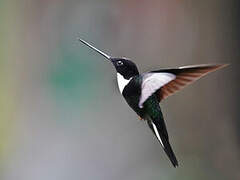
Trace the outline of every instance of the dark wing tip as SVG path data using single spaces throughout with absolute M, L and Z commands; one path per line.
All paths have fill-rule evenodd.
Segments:
M 219 64 L 215 66 L 218 66 L 219 69 L 222 68 L 226 67 L 230 65 L 230 63 L 225 63 L 227 64 Z
M 230 65 L 231 64 L 214 64 L 216 65 L 211 65 L 209 66 L 213 68 L 213 71 L 223 68 Z
M 210 69 L 208 70 L 212 69 L 213 71 L 216 70 L 223 68 L 229 65 L 231 65 L 227 63 L 225 64 L 204 64 L 192 65 L 179 67 L 179 69 Z
M 230 64 L 215 64 L 213 65 L 209 64 L 211 65 L 207 65 L 205 66 L 203 65 L 202 67 L 203 71 L 206 70 L 206 73 L 203 74 L 203 76 L 211 72 L 214 72 L 225 67 L 229 65 Z M 201 71 L 201 66 L 199 66 L 199 67 Z

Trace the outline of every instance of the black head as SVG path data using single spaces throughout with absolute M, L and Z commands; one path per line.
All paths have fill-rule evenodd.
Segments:
M 111 58 L 111 60 L 117 72 L 121 74 L 125 79 L 128 79 L 139 74 L 137 67 L 133 62 L 128 59 L 124 58 Z
M 121 74 L 125 79 L 130 79 L 130 78 L 139 74 L 137 67 L 133 62 L 128 59 L 124 58 L 113 58 L 110 56 L 104 53 L 98 49 L 91 45 L 85 41 L 81 39 L 77 39 L 86 45 L 93 49 L 103 56 L 108 60 L 112 62 L 117 72 Z

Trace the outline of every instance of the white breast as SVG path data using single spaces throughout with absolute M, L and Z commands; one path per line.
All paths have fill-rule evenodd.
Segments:
M 117 80 L 119 89 L 122 94 L 123 90 L 125 87 L 129 82 L 132 78 L 128 79 L 126 79 L 119 73 L 117 73 Z

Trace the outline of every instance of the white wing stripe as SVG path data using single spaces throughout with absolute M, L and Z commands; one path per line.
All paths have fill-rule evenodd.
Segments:
M 140 100 L 139 103 L 139 107 L 141 108 L 143 107 L 143 103 L 154 93 L 163 86 L 176 78 L 176 75 L 175 75 L 171 73 L 166 73 L 162 72 L 164 73 L 149 73 L 144 76 L 146 77 L 143 77 L 142 87 Z

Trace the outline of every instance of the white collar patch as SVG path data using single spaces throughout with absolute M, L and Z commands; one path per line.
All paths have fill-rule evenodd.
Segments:
M 126 79 L 119 73 L 117 73 L 117 80 L 119 89 L 121 93 L 122 93 L 125 87 L 130 81 L 132 78 L 128 79 Z

